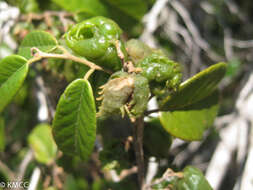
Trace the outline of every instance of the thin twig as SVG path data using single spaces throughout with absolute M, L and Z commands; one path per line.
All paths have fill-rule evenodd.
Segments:
M 41 174 L 41 171 L 39 167 L 36 167 L 33 171 L 30 181 L 30 183 L 28 189 L 29 190 L 35 190 L 37 189 L 37 185 L 38 185 Z
M 140 187 L 141 190 L 143 190 L 145 185 L 144 179 L 145 175 L 144 157 L 143 146 L 143 138 L 144 122 L 143 117 L 141 117 L 137 119 L 136 120 L 134 123 L 134 133 L 133 138 L 134 136 L 134 142 L 135 152 L 138 169 L 138 180 Z
M 55 112 L 54 106 L 53 105 L 51 101 L 50 100 L 49 96 L 50 92 L 49 93 L 44 83 L 44 81 L 42 77 L 43 76 L 37 75 L 35 81 L 39 89 L 38 92 L 42 93 L 46 100 L 46 103 L 43 104 L 44 108 L 46 105 L 47 109 L 46 112 L 50 113 L 49 114 L 46 120 L 48 120 L 50 123 L 50 120 L 52 120 L 54 116 Z M 38 119 L 40 120 L 39 116 Z M 39 112 L 38 113 L 39 115 Z
M 17 178 L 19 181 L 22 181 L 23 178 L 28 165 L 29 165 L 29 164 L 33 159 L 33 153 L 31 149 L 29 149 L 21 163 L 19 167 L 19 172 Z
M 145 43 L 154 48 L 157 46 L 157 42 L 153 35 L 153 32 L 157 29 L 159 24 L 158 23 L 158 17 L 164 7 L 166 7 L 165 5 L 167 4 L 168 0 L 157 0 L 149 12 L 144 16 L 143 21 L 145 24 L 145 28 L 140 38 L 143 41 L 145 41 Z
M 120 181 L 129 176 L 133 174 L 138 172 L 138 167 L 134 166 L 132 168 L 128 169 L 126 169 L 122 170 L 119 176 Z
M 252 124 L 252 120 L 250 123 L 251 130 L 250 131 L 250 140 L 248 153 L 247 160 L 245 164 L 245 168 L 242 177 L 241 188 L 240 188 L 241 190 L 248 189 L 252 189 L 253 187 L 252 181 L 253 177 L 252 169 L 253 167 L 253 135 Z
M 0 159 L 0 171 L 1 171 L 5 174 L 6 174 L 9 180 L 14 180 L 15 179 L 15 175 L 10 168 L 9 169 L 7 165 L 5 165 Z
M 201 36 L 199 31 L 193 22 L 188 11 L 187 10 L 179 1 L 171 0 L 173 1 L 169 1 L 169 2 L 171 5 L 178 13 L 182 18 L 186 26 L 193 37 L 194 40 L 197 45 L 206 52 L 208 56 L 212 59 L 216 61 L 218 61 L 222 60 L 222 57 L 216 53 L 211 50 L 209 45 Z
M 232 46 L 233 42 L 232 44 L 231 31 L 227 28 L 225 28 L 224 31 L 224 47 L 225 53 L 227 60 L 232 60 L 234 57 L 233 48 Z
M 181 172 L 175 172 L 170 168 L 168 168 L 165 172 L 162 177 L 156 180 L 152 183 L 146 186 L 147 189 L 151 189 L 149 188 L 152 187 L 154 185 L 161 183 L 161 182 L 166 180 L 172 177 L 183 178 L 183 173 Z
M 240 40 L 232 39 L 232 45 L 239 48 L 253 48 L 253 40 L 246 40 L 244 41 Z
M 145 181 L 146 185 L 150 184 L 157 173 L 158 171 L 158 167 L 159 165 L 155 157 L 150 157 L 149 160 L 147 170 L 146 179 Z
M 31 59 L 27 62 L 30 64 L 34 62 L 38 61 L 44 58 L 56 58 L 70 60 L 84 64 L 92 69 L 96 70 L 100 70 L 108 73 L 110 74 L 113 72 L 104 69 L 101 67 L 95 64 L 94 63 L 87 60 L 73 55 L 68 52 L 63 47 L 59 46 L 57 47 L 63 51 L 63 54 L 59 54 L 51 53 L 42 52 L 42 51 L 35 47 L 31 48 L 31 51 L 36 53 L 34 55 L 34 58 Z
M 149 110 L 145 112 L 145 116 L 147 116 L 153 113 L 156 113 L 160 111 L 159 109 L 152 109 L 154 110 Z
M 88 80 L 90 76 L 95 70 L 96 69 L 91 69 L 85 74 L 84 79 L 87 80 Z

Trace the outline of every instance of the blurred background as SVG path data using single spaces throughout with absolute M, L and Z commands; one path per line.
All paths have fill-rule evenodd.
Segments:
M 137 38 L 155 48 L 162 48 L 169 58 L 183 64 L 184 79 L 186 79 L 211 65 L 221 61 L 228 62 L 228 69 L 225 77 L 219 87 L 221 93 L 220 110 L 213 127 L 206 133 L 203 141 L 187 143 L 178 139 L 173 141 L 166 159 L 159 160 L 159 165 L 169 162 L 180 169 L 190 164 L 201 169 L 214 189 L 219 190 L 229 189 L 238 190 L 248 190 L 253 189 L 253 138 L 252 124 L 253 112 L 253 10 L 253 1 L 249 0 L 155 0 L 130 0 L 126 1 L 104 0 L 5 0 L 0 0 L 0 59 L 17 52 L 17 48 L 26 34 L 37 29 L 47 31 L 60 39 L 70 25 L 92 16 L 101 15 L 109 17 L 116 21 L 124 31 L 124 39 Z M 85 69 L 81 65 L 71 64 L 63 64 L 61 60 L 45 60 L 40 64 L 35 64 L 29 72 L 29 76 L 15 98 L 14 102 L 3 112 L 0 121 L 0 177 L 4 176 L 6 172 L 10 175 L 20 174 L 22 178 L 27 179 L 33 174 L 36 164 L 31 157 L 31 152 L 27 143 L 28 136 L 32 129 L 39 123 L 46 122 L 51 123 L 57 102 L 60 95 L 68 83 L 81 75 Z M 74 183 L 74 189 L 86 183 L 79 177 L 67 175 L 68 186 L 63 189 L 69 189 Z M 95 171 L 90 177 L 85 173 L 86 178 L 100 178 Z M 21 171 L 25 163 L 27 168 L 27 172 Z M 92 166 L 96 166 L 96 160 L 92 160 Z M 74 168 L 63 168 L 67 171 Z M 68 162 L 67 158 L 61 162 Z M 77 175 L 79 168 L 75 168 Z M 83 168 L 89 169 L 85 164 Z M 44 174 L 48 171 L 40 171 Z

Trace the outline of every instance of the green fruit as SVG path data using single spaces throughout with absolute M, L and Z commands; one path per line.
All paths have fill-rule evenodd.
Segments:
M 129 56 L 133 62 L 137 62 L 141 60 L 146 57 L 152 53 L 152 49 L 147 45 L 141 41 L 136 39 L 132 39 L 126 42 L 126 44 L 127 54 L 128 52 Z
M 125 106 L 128 108 L 133 117 L 138 117 L 142 115 L 145 110 L 146 110 L 150 92 L 149 87 L 148 80 L 144 77 L 138 74 L 133 73 L 131 74 L 121 71 L 114 73 L 106 84 L 102 86 L 101 96 L 102 102 L 98 113 L 98 117 L 105 118 L 119 112 Z
M 161 96 L 168 92 L 172 90 L 176 90 L 181 82 L 182 78 L 181 66 L 177 63 L 168 59 L 165 55 L 158 53 L 153 53 L 137 63 L 135 67 L 140 67 L 142 70 L 141 74 L 148 79 L 152 93 L 156 95 L 157 96 Z
M 134 89 L 134 81 L 133 77 L 129 76 L 124 76 L 122 77 L 110 79 L 105 85 L 102 86 L 101 97 L 99 98 L 103 100 L 102 101 L 100 108 L 99 106 L 99 111 L 96 115 L 101 118 L 105 118 L 110 116 L 119 112 L 127 102 Z
M 147 108 L 147 103 L 148 105 L 150 91 L 149 86 L 148 80 L 144 77 L 140 75 L 137 75 L 133 74 L 134 78 L 134 89 L 133 93 L 132 98 L 129 104 L 131 115 L 132 113 L 134 117 L 138 117 L 142 115 Z
M 115 43 L 118 39 L 119 43 L 119 46 L 122 52 L 126 55 L 126 51 L 124 46 L 120 39 L 122 32 L 120 28 L 115 22 L 110 19 L 100 16 L 98 16 L 84 21 L 75 25 L 66 33 L 65 37 L 68 47 L 72 49 L 75 53 L 86 58 L 107 69 L 115 71 L 120 70 L 122 66 L 121 61 L 118 56 L 115 46 Z
M 154 53 L 153 53 L 137 63 L 137 67 L 140 67 L 142 70 L 142 75 L 146 77 L 150 82 L 152 81 L 160 83 L 164 82 L 168 80 L 175 80 L 171 85 L 175 86 L 179 85 L 181 78 L 181 66 L 177 63 L 168 59 L 166 56 L 160 54 Z

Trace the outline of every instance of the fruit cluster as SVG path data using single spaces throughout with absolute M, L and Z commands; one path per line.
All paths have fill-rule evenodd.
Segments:
M 102 86 L 101 97 L 102 102 L 99 111 L 98 116 L 102 117 L 106 117 L 118 112 L 120 109 L 124 108 L 135 117 L 141 116 L 146 109 L 150 94 L 157 96 L 158 99 L 172 92 L 177 90 L 182 78 L 181 68 L 179 64 L 173 61 L 169 60 L 163 52 L 159 50 L 151 48 L 139 40 L 130 40 L 125 43 L 121 40 L 122 29 L 112 20 L 100 16 L 89 19 L 75 25 L 65 34 L 66 43 L 73 52 L 95 63 L 105 69 L 110 69 L 113 73 L 106 84 Z M 134 70 L 127 70 L 123 65 L 129 63 L 136 69 Z

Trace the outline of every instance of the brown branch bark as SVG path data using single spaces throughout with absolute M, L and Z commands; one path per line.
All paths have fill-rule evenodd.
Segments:
M 143 144 L 143 138 L 144 122 L 143 117 L 141 117 L 137 119 L 136 120 L 134 123 L 134 136 L 133 134 L 134 140 L 134 145 L 136 158 L 138 169 L 138 180 L 140 187 L 140 189 L 144 190 L 144 180 L 145 170 L 144 161 Z

